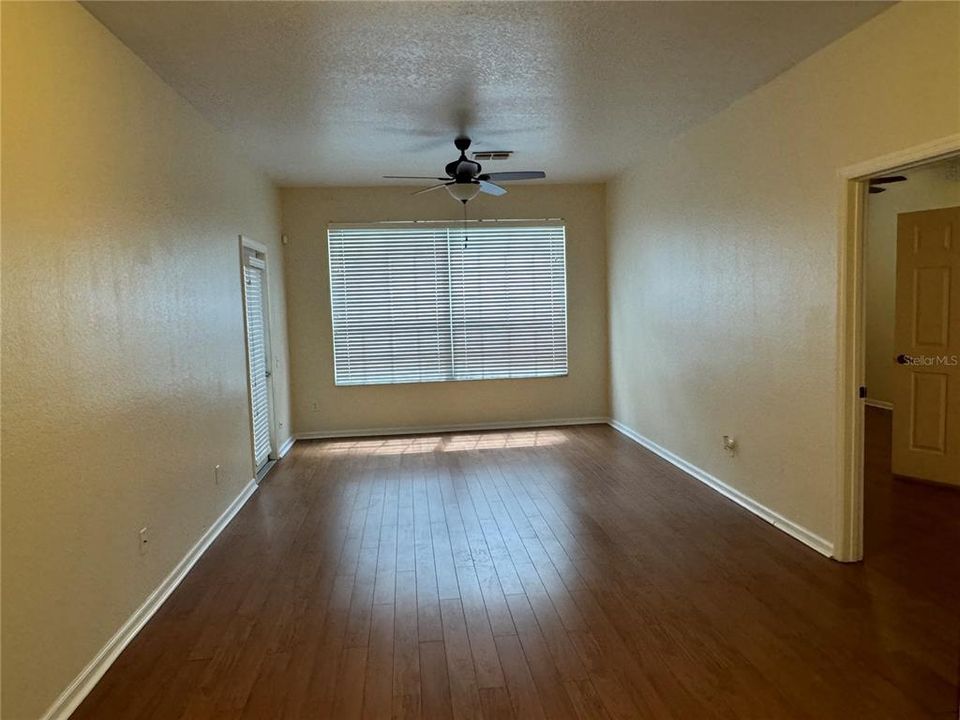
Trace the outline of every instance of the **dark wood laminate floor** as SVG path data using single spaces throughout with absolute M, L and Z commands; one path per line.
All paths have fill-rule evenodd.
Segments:
M 956 717 L 960 624 L 957 555 L 960 544 L 960 493 L 891 479 L 887 461 L 889 425 L 883 413 L 870 411 L 866 563 L 844 566 L 823 558 L 604 426 L 386 439 L 298 443 L 74 714 L 73 718 L 519 718 L 724 718 L 895 719 Z

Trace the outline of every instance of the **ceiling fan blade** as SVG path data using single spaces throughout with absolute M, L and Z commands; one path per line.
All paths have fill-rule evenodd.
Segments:
M 447 180 L 447 178 L 436 177 L 432 176 L 381 176 L 385 179 L 409 179 L 432 180 Z
M 479 180 L 481 192 L 495 196 L 500 196 L 507 193 L 506 189 L 486 180 Z
M 886 191 L 886 189 L 881 187 L 874 186 L 870 186 L 868 189 L 869 194 L 876 194 L 881 193 Z
M 504 172 L 486 173 L 478 176 L 478 180 L 494 181 L 499 182 L 523 180 L 536 179 L 540 179 L 545 178 L 545 172 L 541 171 L 517 171 L 509 172 Z
M 872 185 L 894 183 L 906 181 L 907 177 L 900 175 L 896 175 L 894 176 L 885 176 L 870 178 L 868 182 Z
M 412 195 L 418 195 L 426 193 L 446 186 L 453 183 L 446 182 L 448 183 L 442 183 L 428 187 L 412 193 Z

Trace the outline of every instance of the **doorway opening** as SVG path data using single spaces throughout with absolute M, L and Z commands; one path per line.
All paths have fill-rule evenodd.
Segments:
M 873 186 L 883 191 L 870 193 L 871 179 L 905 175 L 939 163 L 947 164 L 960 156 L 960 133 L 929 143 L 851 166 L 840 170 L 842 215 L 840 228 L 839 268 L 840 272 L 838 334 L 841 355 L 837 378 L 839 422 L 839 471 L 835 521 L 834 559 L 844 562 L 857 562 L 864 558 L 864 472 L 866 407 L 877 410 L 876 403 L 868 407 L 866 400 L 879 400 L 867 385 L 866 375 L 867 279 L 866 252 L 869 198 L 877 200 L 893 195 L 893 188 L 908 188 L 911 181 L 874 182 Z M 957 323 L 960 316 L 954 315 L 946 324 Z M 920 185 L 915 182 L 911 189 L 915 190 Z
M 863 459 L 864 555 L 882 553 L 895 544 L 901 557 L 930 555 L 924 547 L 931 542 L 956 549 L 960 543 L 960 454 L 960 155 L 909 168 L 891 175 L 873 175 L 868 179 L 864 221 L 864 454 Z M 923 584 L 933 587 L 944 577 L 934 568 Z
M 901 652 L 912 673 L 923 674 L 929 681 L 925 701 L 934 716 L 956 717 L 960 680 L 957 675 L 960 641 L 954 630 L 960 620 L 955 598 L 960 596 L 960 569 L 954 558 L 960 543 L 960 395 L 960 135 L 945 140 L 842 171 L 844 206 L 839 329 L 842 353 L 840 373 L 842 474 L 840 479 L 835 558 L 844 561 L 863 561 L 863 571 L 876 583 L 898 589 L 889 603 L 872 611 L 882 613 L 883 621 L 910 627 Z
M 267 258 L 265 246 L 241 236 L 241 263 L 249 401 L 253 471 L 258 482 L 266 475 L 275 460 L 275 440 L 273 431 L 272 380 L 268 305 L 267 300 Z

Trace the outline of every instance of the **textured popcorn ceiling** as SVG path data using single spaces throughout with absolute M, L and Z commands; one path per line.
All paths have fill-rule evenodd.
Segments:
M 887 2 L 621 2 L 427 2 L 320 2 L 316 3 L 228 2 L 85 2 L 84 6 L 237 144 L 253 160 L 282 184 L 366 185 L 380 183 L 381 174 L 435 174 L 456 155 L 451 138 L 463 128 L 476 139 L 475 148 L 516 150 L 513 160 L 487 163 L 487 170 L 545 169 L 551 182 L 607 179 L 660 141 L 709 116 L 884 9 Z

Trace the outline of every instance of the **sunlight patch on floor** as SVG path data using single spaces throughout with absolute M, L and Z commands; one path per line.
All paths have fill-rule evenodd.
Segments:
M 400 438 L 368 438 L 355 440 L 333 441 L 324 444 L 322 452 L 330 454 L 380 455 L 417 454 L 436 452 L 462 452 L 497 449 L 507 449 L 554 446 L 566 442 L 567 438 L 562 432 L 554 430 L 532 430 L 525 431 L 444 435 L 416 436 Z

